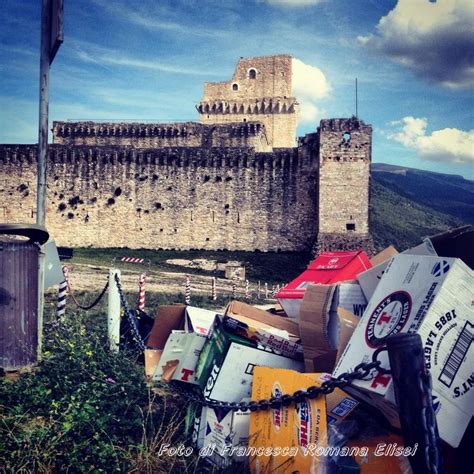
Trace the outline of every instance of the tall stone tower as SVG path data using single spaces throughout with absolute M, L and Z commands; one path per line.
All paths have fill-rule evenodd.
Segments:
M 319 129 L 319 213 L 317 251 L 357 248 L 362 248 L 372 253 L 374 249 L 372 240 L 369 234 L 369 189 L 371 154 L 372 127 L 355 117 L 348 119 L 338 119 L 322 120 Z
M 292 57 L 288 55 L 269 56 L 244 59 L 239 60 L 231 80 L 222 82 L 205 82 L 204 87 L 204 95 L 201 102 L 197 106 L 201 123 L 210 124 L 219 124 L 233 122 L 260 121 L 264 126 L 269 148 L 285 148 L 296 147 L 296 131 L 298 115 L 298 105 L 296 98 L 292 96 Z

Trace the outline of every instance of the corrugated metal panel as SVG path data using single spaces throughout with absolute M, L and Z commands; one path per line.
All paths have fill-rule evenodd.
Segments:
M 19 241 L 0 241 L 0 366 L 5 370 L 15 370 L 35 363 L 37 359 L 38 329 L 38 316 L 37 312 L 38 300 L 38 257 L 39 249 L 35 244 Z

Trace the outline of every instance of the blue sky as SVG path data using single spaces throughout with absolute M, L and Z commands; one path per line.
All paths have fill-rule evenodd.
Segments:
M 50 103 L 50 120 L 87 119 L 182 121 L 199 119 L 194 106 L 201 99 L 204 81 L 220 81 L 230 79 L 238 58 L 287 53 L 299 60 L 297 97 L 302 104 L 302 118 L 298 130 L 299 135 L 314 131 L 321 118 L 348 117 L 355 113 L 354 80 L 358 77 L 359 117 L 374 126 L 373 161 L 457 174 L 474 179 L 473 87 L 474 83 L 474 4 L 469 0 L 238 0 L 65 0 L 65 39 L 51 68 Z M 40 0 L 3 0 L 0 56 L 0 143 L 36 143 L 38 122 Z

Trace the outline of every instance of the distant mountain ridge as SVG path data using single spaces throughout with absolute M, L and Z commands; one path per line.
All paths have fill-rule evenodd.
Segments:
M 460 176 L 426 171 L 400 166 L 396 166 L 380 163 L 373 163 L 371 170 L 372 178 L 371 182 L 370 215 L 371 232 L 379 249 L 391 244 L 395 245 L 398 250 L 403 250 L 420 242 L 422 238 L 455 227 L 468 223 L 474 224 L 474 181 L 467 180 Z
M 380 163 L 373 163 L 371 169 L 373 179 L 389 189 L 420 204 L 457 218 L 467 223 L 474 224 L 474 181 L 467 180 L 461 176 L 427 171 L 411 168 Z

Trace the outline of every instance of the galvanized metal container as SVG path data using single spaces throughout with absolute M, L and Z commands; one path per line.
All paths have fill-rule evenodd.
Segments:
M 0 224 L 0 367 L 7 371 L 16 370 L 34 364 L 37 360 L 38 334 L 38 277 L 39 245 L 31 240 L 21 240 L 3 236 L 2 234 L 13 234 L 18 225 L 7 226 Z M 40 226 L 29 226 L 29 229 L 22 228 L 18 235 L 29 234 L 28 230 L 34 232 Z
M 32 243 L 20 241 L 16 242 L 0 242 L 0 366 L 5 370 L 15 370 L 35 363 L 37 359 L 38 329 L 38 257 L 39 251 L 38 246 Z

